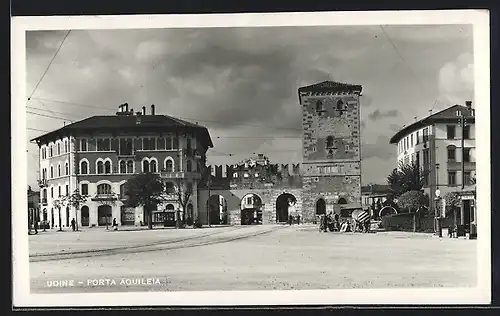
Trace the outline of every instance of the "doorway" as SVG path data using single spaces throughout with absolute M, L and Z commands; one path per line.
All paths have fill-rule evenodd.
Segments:
M 276 201 L 276 222 L 279 223 L 284 223 L 288 222 L 290 214 L 291 215 L 296 215 L 295 206 L 297 200 L 295 196 L 291 194 L 287 193 L 282 193 L 284 194 L 279 195 Z

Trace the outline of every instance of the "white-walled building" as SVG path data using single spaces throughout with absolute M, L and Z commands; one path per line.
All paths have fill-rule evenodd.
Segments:
M 115 116 L 93 116 L 66 126 L 33 139 L 38 145 L 40 150 L 40 190 L 42 215 L 39 221 L 48 223 L 52 227 L 69 227 L 73 217 L 80 226 L 103 226 L 111 224 L 113 217 L 119 225 L 136 225 L 148 223 L 142 207 L 130 208 L 125 205 L 126 197 L 124 190 L 124 185 L 128 179 L 139 173 L 149 172 L 159 174 L 166 183 L 166 194 L 170 198 L 163 204 L 157 206 L 153 213 L 153 223 L 162 223 L 165 216 L 173 218 L 175 211 L 181 209 L 175 194 L 174 186 L 181 184 L 192 188 L 193 193 L 187 205 L 187 216 L 195 219 L 198 215 L 198 185 L 206 164 L 206 151 L 213 145 L 208 131 L 205 127 L 164 115 L 156 115 L 152 104 L 150 114 L 146 115 L 146 108 L 141 112 L 129 111 L 128 104 L 123 104 Z M 62 197 L 73 193 L 77 188 L 82 195 L 88 196 L 87 201 L 77 210 L 72 206 L 55 207 L 54 202 Z
M 400 130 L 391 138 L 390 143 L 397 145 L 397 158 L 398 164 L 406 164 L 416 161 L 426 174 L 424 191 L 429 194 L 431 201 L 435 201 L 435 193 L 438 188 L 442 197 L 449 192 L 457 192 L 462 195 L 463 201 L 460 217 L 461 224 L 469 225 L 475 221 L 474 193 L 475 185 L 473 178 L 476 170 L 475 129 L 475 115 L 471 100 L 467 101 L 465 106 L 455 105 L 413 123 Z M 434 202 L 429 206 L 434 210 Z

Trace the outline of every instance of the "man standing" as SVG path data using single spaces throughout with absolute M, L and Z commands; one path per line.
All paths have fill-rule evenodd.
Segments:
M 76 227 L 76 222 L 74 218 L 71 220 L 71 226 L 73 231 L 75 231 Z
M 35 218 L 34 225 L 35 234 L 38 234 L 38 222 Z

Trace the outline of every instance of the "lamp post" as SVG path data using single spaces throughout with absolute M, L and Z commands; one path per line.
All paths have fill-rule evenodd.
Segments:
M 438 237 L 441 238 L 442 236 L 441 214 L 440 209 L 441 203 L 440 203 L 442 198 L 440 195 L 440 191 L 438 188 L 435 193 L 436 196 L 435 201 L 435 210 L 436 228 Z

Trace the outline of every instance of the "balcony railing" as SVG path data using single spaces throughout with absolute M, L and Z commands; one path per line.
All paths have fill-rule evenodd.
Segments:
M 180 171 L 174 172 L 161 171 L 160 173 L 160 177 L 164 178 L 173 179 L 178 179 L 189 178 L 198 180 L 201 179 L 201 173 L 197 172 L 184 172 Z
M 38 184 L 40 188 L 47 187 L 47 180 L 45 179 L 40 179 L 42 180 L 38 180 Z
M 462 165 L 462 162 L 458 161 L 448 161 L 447 164 L 447 169 L 454 170 L 461 169 Z M 476 166 L 476 163 L 474 162 L 465 162 L 464 165 L 464 169 L 469 171 L 470 170 L 475 170 Z
M 47 198 L 42 198 L 41 201 L 42 205 L 47 205 Z

